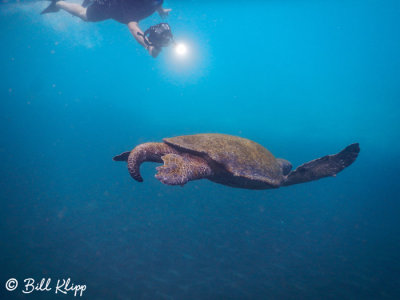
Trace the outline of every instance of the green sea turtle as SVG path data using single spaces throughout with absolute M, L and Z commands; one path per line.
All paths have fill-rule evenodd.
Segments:
M 293 171 L 291 163 L 287 160 L 276 158 L 264 147 L 248 139 L 224 134 L 198 134 L 163 139 L 162 143 L 148 143 L 140 144 L 131 151 L 123 153 L 113 158 L 114 161 L 127 161 L 130 175 L 138 182 L 144 181 L 140 174 L 140 165 L 145 161 L 165 163 L 157 168 L 158 173 L 154 176 L 163 183 L 169 185 L 183 185 L 190 181 L 200 179 L 208 179 L 214 182 L 233 187 L 251 189 L 268 189 L 311 181 L 330 176 L 334 176 L 355 161 L 360 150 L 358 143 L 351 144 L 337 154 L 322 157 L 303 164 Z

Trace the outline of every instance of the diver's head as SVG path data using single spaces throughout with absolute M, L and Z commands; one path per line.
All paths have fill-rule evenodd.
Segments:
M 150 46 L 161 49 L 162 47 L 166 47 L 170 45 L 173 41 L 173 36 L 171 30 L 171 29 L 168 23 L 160 23 L 149 28 L 144 32 L 145 42 Z

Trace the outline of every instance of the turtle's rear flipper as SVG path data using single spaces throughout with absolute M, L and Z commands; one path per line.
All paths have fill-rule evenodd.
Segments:
M 44 14 L 57 12 L 61 9 L 57 7 L 56 4 L 59 0 L 52 0 L 49 6 L 42 11 L 41 14 Z
M 82 7 L 86 7 L 85 8 L 89 6 L 91 4 L 92 0 L 84 0 L 82 3 Z
M 336 154 L 332 155 L 328 155 L 306 163 L 300 166 L 289 174 L 286 180 L 282 185 L 286 186 L 320 179 L 321 178 L 330 176 L 334 176 L 341 171 L 353 163 L 356 159 L 360 151 L 359 143 L 355 143 L 348 146 L 340 152 Z

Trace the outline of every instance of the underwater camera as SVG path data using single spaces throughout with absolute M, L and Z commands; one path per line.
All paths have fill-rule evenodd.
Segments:
M 162 47 L 166 47 L 173 43 L 173 36 L 171 30 L 171 29 L 168 23 L 160 23 L 149 28 L 143 33 L 144 40 L 147 46 L 153 46 L 153 47 L 161 49 Z

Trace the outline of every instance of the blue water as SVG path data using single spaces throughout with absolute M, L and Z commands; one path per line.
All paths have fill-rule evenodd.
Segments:
M 112 21 L 88 25 L 64 13 L 39 16 L 47 2 L 3 2 L 0 6 L 0 171 L 0 299 L 47 299 L 74 298 L 49 292 L 21 293 L 21 285 L 24 278 L 71 278 L 75 283 L 88 285 L 82 298 L 91 299 L 400 299 L 400 192 L 399 183 L 400 121 L 400 2 L 396 0 L 302 1 L 170 1 L 164 6 L 173 8 L 169 21 L 177 39 L 190 45 L 187 59 L 177 59 L 170 48 L 154 60 L 134 41 L 124 26 Z M 203 180 L 188 183 L 184 188 L 164 185 L 154 178 L 156 164 L 144 164 L 142 168 L 144 184 L 131 180 L 124 164 L 113 162 L 112 157 L 143 142 L 159 141 L 164 137 L 203 132 L 217 132 L 238 135 L 257 141 L 277 156 L 290 160 L 295 166 L 326 154 L 336 153 L 350 143 L 359 142 L 362 148 L 358 160 L 336 177 L 275 190 L 257 191 L 234 189 Z M 19 279 L 20 287 L 9 293 L 3 284 L 11 277 Z M 144 28 L 161 21 L 155 14 L 140 25 Z

